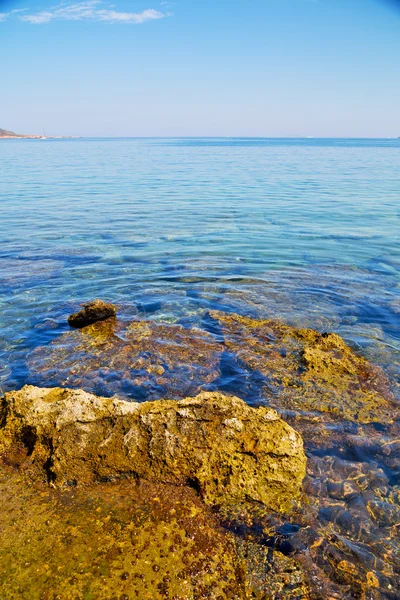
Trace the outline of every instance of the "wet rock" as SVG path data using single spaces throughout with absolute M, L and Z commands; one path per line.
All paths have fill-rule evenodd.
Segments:
M 283 324 L 277 321 L 253 319 L 233 314 L 227 314 L 216 311 L 210 311 L 210 315 L 220 325 L 225 344 L 248 368 L 264 377 L 265 389 L 275 406 L 297 411 L 306 410 L 327 413 L 333 416 L 360 423 L 392 423 L 394 416 L 394 398 L 387 378 L 381 369 L 354 353 L 336 333 L 319 333 L 311 329 L 300 329 Z
M 328 530 L 320 539 L 311 546 L 311 554 L 316 563 L 320 565 L 332 580 L 346 586 L 350 586 L 353 592 L 353 597 L 360 598 L 369 597 L 365 593 L 371 593 L 371 588 L 380 587 L 387 590 L 391 588 L 390 580 L 386 577 L 389 573 L 393 576 L 382 560 L 378 559 L 362 545 L 358 546 L 344 537 Z M 377 597 L 384 598 L 387 596 L 383 595 Z
M 69 316 L 68 322 L 71 327 L 80 328 L 105 319 L 116 316 L 116 309 L 114 305 L 110 303 L 107 303 L 101 300 L 95 300 L 84 305 L 84 308 L 78 312 Z
M 371 516 L 377 523 L 379 527 L 383 527 L 392 526 L 399 527 L 400 523 L 400 507 L 396 505 L 389 502 L 377 501 L 371 500 L 367 505 L 367 509 Z
M 306 460 L 301 437 L 271 409 L 262 407 L 255 409 L 248 406 L 242 400 L 217 393 L 203 393 L 196 397 L 179 401 L 167 400 L 139 404 L 126 402 L 115 398 L 100 398 L 84 392 L 59 388 L 47 389 L 25 386 L 21 391 L 8 393 L 3 397 L 0 418 L 0 447 L 4 451 L 19 445 L 25 447 L 32 463 L 57 485 L 72 483 L 78 484 L 126 476 L 164 483 L 193 486 L 208 504 L 219 505 L 242 501 L 255 501 L 277 511 L 289 510 L 300 495 L 302 482 L 305 475 Z
M 243 561 L 246 566 L 246 586 L 249 594 L 248 598 L 258 598 L 273 600 L 278 598 L 282 600 L 296 599 L 297 600 L 310 600 L 310 595 L 304 572 L 299 564 L 291 558 L 284 555 L 278 551 L 268 551 L 265 546 L 253 542 L 248 540 L 245 541 L 237 540 L 238 552 Z

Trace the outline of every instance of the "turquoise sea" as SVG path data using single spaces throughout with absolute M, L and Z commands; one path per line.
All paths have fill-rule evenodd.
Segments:
M 66 329 L 65 317 L 81 302 L 99 296 L 121 305 L 121 314 L 135 312 L 138 306 L 156 320 L 177 320 L 200 313 L 211 306 L 249 314 L 280 317 L 292 323 L 337 331 L 349 342 L 373 357 L 381 346 L 397 355 L 400 347 L 400 140 L 248 139 L 181 139 L 3 140 L 0 145 L 0 273 L 1 389 L 15 389 L 30 380 L 26 368 L 26 354 Z M 42 327 L 50 319 L 54 328 Z
M 400 139 L 246 139 L 242 138 L 4 140 L 0 142 L 0 390 L 13 390 L 25 384 L 83 386 L 74 377 L 74 367 L 83 359 L 79 348 L 70 350 L 67 363 L 42 369 L 38 367 L 50 344 L 63 346 L 63 334 L 69 331 L 66 319 L 81 303 L 98 297 L 116 303 L 121 321 L 139 318 L 162 324 L 202 329 L 218 336 L 207 323 L 207 311 L 216 309 L 248 316 L 279 319 L 296 326 L 338 332 L 352 348 L 385 370 L 400 401 Z M 314 528 L 335 527 L 366 570 L 376 571 L 384 598 L 396 598 L 395 586 L 400 584 L 400 549 L 393 529 L 400 520 L 400 505 L 393 522 L 375 521 L 370 510 L 359 515 L 353 499 L 342 503 L 353 519 L 372 518 L 368 534 L 362 539 L 343 528 L 326 512 L 319 515 Z M 341 454 L 339 441 L 330 451 L 330 467 L 344 481 L 352 464 L 374 474 L 369 501 L 393 503 L 394 492 L 400 496 L 400 447 L 388 462 L 372 450 Z M 86 390 L 107 395 L 118 393 L 137 400 L 162 397 L 162 389 L 121 384 L 121 372 L 101 366 L 83 382 Z M 224 364 L 215 387 L 238 393 L 252 404 L 266 401 L 257 385 L 242 386 L 240 368 Z M 383 567 L 372 568 L 362 552 L 393 565 L 387 573 Z M 376 473 L 382 474 L 378 488 L 388 487 L 391 500 L 376 493 Z M 393 442 L 395 433 L 384 432 L 384 423 L 378 433 Z M 312 461 L 320 460 L 310 445 L 308 452 Z M 383 545 L 383 532 L 391 541 Z M 358 430 L 358 435 L 366 437 L 369 432 Z

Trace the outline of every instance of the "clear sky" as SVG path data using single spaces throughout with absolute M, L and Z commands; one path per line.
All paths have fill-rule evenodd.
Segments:
M 178 0 L 174 1 L 130 0 L 86 0 L 62 0 L 0 0 L 0 127 L 23 133 L 43 133 L 50 135 L 114 136 L 313 136 L 400 137 L 400 1 L 390 0 Z

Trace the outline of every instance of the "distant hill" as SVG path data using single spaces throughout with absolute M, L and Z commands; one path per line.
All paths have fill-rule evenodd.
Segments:
M 3 139 L 39 139 L 43 140 L 48 139 L 79 139 L 78 136 L 57 136 L 35 135 L 30 135 L 18 134 L 11 131 L 0 128 L 0 140 Z
M 14 139 L 12 138 L 21 139 L 41 139 L 45 136 L 35 135 L 25 135 L 17 134 L 11 131 L 3 129 L 0 128 L 0 139 Z
M 19 137 L 18 135 L 13 132 L 3 129 L 0 128 L 0 137 Z

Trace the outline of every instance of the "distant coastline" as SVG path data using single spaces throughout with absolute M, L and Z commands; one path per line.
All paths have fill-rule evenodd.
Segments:
M 52 136 L 40 135 L 22 134 L 18 134 L 8 130 L 0 129 L 0 139 L 40 139 L 44 140 L 47 139 L 72 139 L 73 136 Z
M 385 137 L 345 137 L 341 136 L 337 137 L 327 136 L 291 136 L 287 135 L 277 136 L 237 136 L 233 135 L 229 136 L 198 136 L 194 135 L 190 136 L 134 136 L 130 135 L 121 136 L 117 135 L 111 136 L 63 136 L 24 134 L 20 134 L 0 128 L 0 139 L 38 139 L 42 140 L 51 139 L 83 139 L 87 138 L 94 139 L 108 139 L 112 140 L 119 139 L 130 139 L 134 140 L 145 139 L 163 139 L 200 140 L 216 140 L 220 141 L 241 140 L 308 140 L 312 142 L 331 141 L 346 141 L 375 140 L 379 141 L 386 140 L 400 140 L 400 136 Z
M 33 135 L 17 134 L 13 132 L 8 130 L 0 129 L 0 139 L 44 139 L 45 136 L 35 135 Z

